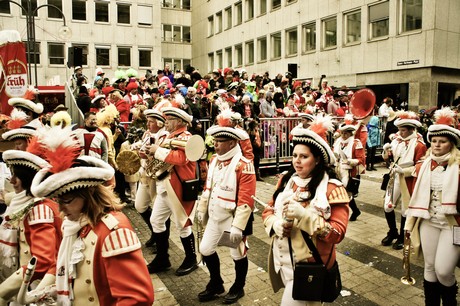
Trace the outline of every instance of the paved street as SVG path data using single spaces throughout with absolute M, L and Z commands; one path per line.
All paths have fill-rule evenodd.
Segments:
M 383 191 L 380 190 L 380 178 L 386 171 L 381 165 L 377 170 L 362 176 L 360 191 L 357 201 L 362 213 L 356 222 L 350 222 L 345 239 L 337 247 L 338 252 L 337 257 L 340 267 L 343 285 L 342 295 L 331 305 L 405 305 L 423 305 L 423 261 L 411 258 L 411 273 L 417 283 L 413 286 L 403 285 L 399 279 L 405 274 L 402 268 L 402 251 L 397 251 L 380 245 L 381 239 L 386 235 L 387 227 L 382 208 Z M 172 229 L 170 238 L 171 246 L 170 252 L 172 267 L 169 271 L 152 276 L 155 292 L 155 305 L 221 305 L 222 299 L 206 303 L 198 303 L 197 294 L 204 289 L 209 279 L 207 268 L 203 266 L 189 275 L 181 277 L 175 277 L 174 272 L 183 260 L 183 251 L 177 232 Z M 282 291 L 273 294 L 268 277 L 267 268 L 267 259 L 270 240 L 264 232 L 261 216 L 262 208 L 256 204 L 259 209 L 255 214 L 254 235 L 250 237 L 249 270 L 245 289 L 246 295 L 234 305 L 280 305 Z M 221 261 L 221 267 L 226 289 L 230 287 L 234 279 L 233 263 L 226 247 L 218 250 Z M 132 207 L 127 207 L 125 211 L 132 221 L 134 228 L 144 243 L 149 237 L 148 229 Z M 257 197 L 266 202 L 270 199 L 274 190 L 275 177 L 267 177 L 264 182 L 257 182 Z M 153 256 L 148 248 L 143 250 L 147 261 L 152 260 Z M 460 281 L 460 272 L 456 269 L 457 280 Z

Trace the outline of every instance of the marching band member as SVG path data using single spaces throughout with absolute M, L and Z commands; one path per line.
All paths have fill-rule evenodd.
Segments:
M 57 203 L 47 199 L 33 197 L 30 190 L 33 177 L 41 169 L 48 166 L 47 162 L 41 158 L 29 152 L 14 150 L 8 150 L 3 153 L 3 159 L 10 168 L 12 173 L 11 182 L 15 193 L 4 215 L 4 219 L 0 227 L 0 237 L 1 264 L 0 305 L 7 305 L 10 300 L 17 295 L 23 282 L 23 275 L 32 256 L 37 257 L 37 264 L 35 268 L 35 272 L 30 281 L 41 280 L 40 285 L 35 289 L 39 290 L 55 283 L 56 261 L 59 247 L 62 238 L 61 229 L 62 222 L 59 215 Z M 33 147 L 28 149 L 33 151 Z
M 251 196 L 255 194 L 256 184 L 256 177 L 252 161 L 244 157 L 238 142 L 246 136 L 242 129 L 234 128 L 231 122 L 232 110 L 226 109 L 217 118 L 219 124 L 209 128 L 207 134 L 213 136 L 216 153 L 211 160 L 205 188 L 198 205 L 198 221 L 207 224 L 200 246 L 200 250 L 204 261 L 209 270 L 211 278 L 204 291 L 198 294 L 199 302 L 209 301 L 214 299 L 225 291 L 220 272 L 220 262 L 216 249 L 220 238 L 225 231 L 230 232 L 230 240 L 240 246 L 230 249 L 230 254 L 235 264 L 236 280 L 224 298 L 224 304 L 234 303 L 245 294 L 244 289 L 248 267 L 246 240 L 248 235 L 252 235 L 252 225 L 254 204 Z
M 406 212 L 413 189 L 414 179 L 412 175 L 415 165 L 425 154 L 427 149 L 420 134 L 418 134 L 416 128 L 421 126 L 417 115 L 413 112 L 401 112 L 394 123 L 398 130 L 395 137 L 390 144 L 384 144 L 383 158 L 387 161 L 391 159 L 394 161 L 390 175 L 394 175 L 393 184 L 388 184 L 384 202 L 384 207 L 385 215 L 389 229 L 386 237 L 382 239 L 381 244 L 387 246 L 393 244 L 393 249 L 402 249 L 404 245 L 404 228 L 406 217 Z M 398 233 L 394 209 L 401 201 L 401 224 L 400 233 Z M 392 243 L 395 238 L 396 242 Z
M 8 130 L 2 134 L 2 138 L 7 141 L 12 141 L 14 144 L 14 149 L 22 151 L 26 151 L 29 144 L 29 140 L 34 136 L 36 132 L 36 128 L 28 123 L 28 115 L 20 109 L 14 108 L 11 113 L 11 119 L 7 125 Z
M 269 272 L 271 284 L 275 293 L 284 286 L 285 288 L 280 305 L 307 305 L 312 306 L 323 305 L 319 302 L 294 300 L 292 296 L 294 263 L 301 261 L 315 261 L 302 235 L 301 230 L 306 232 L 310 235 L 318 250 L 323 262 L 329 270 L 335 262 L 336 254 L 334 245 L 343 240 L 347 228 L 349 209 L 347 205 L 349 198 L 343 184 L 337 179 L 333 166 L 335 162 L 335 157 L 326 140 L 326 132 L 332 128 L 332 123 L 329 116 L 318 115 L 308 130 L 298 126 L 292 130 L 294 148 L 292 166 L 279 180 L 272 200 L 265 209 L 262 215 L 266 233 L 272 238 L 269 256 Z M 293 253 L 290 254 L 289 240 L 291 242 Z
M 175 273 L 178 276 L 186 275 L 198 268 L 197 263 L 195 249 L 195 239 L 192 229 L 192 219 L 191 214 L 196 201 L 184 201 L 182 194 L 182 186 L 181 182 L 196 178 L 196 163 L 188 160 L 185 154 L 185 148 L 173 148 L 159 147 L 164 143 L 173 140 L 187 141 L 192 135 L 187 130 L 187 125 L 191 124 L 193 117 L 187 114 L 184 110 L 180 109 L 181 105 L 173 100 L 173 106 L 169 107 L 163 107 L 161 110 L 165 117 L 165 128 L 169 135 L 164 135 L 158 139 L 158 142 L 148 147 L 148 153 L 158 160 L 165 163 L 168 169 L 162 173 L 167 176 L 163 179 L 161 174 L 157 178 L 157 195 L 154 202 L 152 214 L 150 221 L 153 229 L 153 234 L 157 247 L 157 255 L 148 266 L 149 273 L 156 273 L 164 271 L 171 267 L 168 251 L 169 247 L 169 231 L 167 228 L 166 222 L 171 215 L 179 232 L 182 244 L 185 251 L 185 259 Z
M 444 108 L 435 112 L 436 123 L 428 128 L 427 138 L 431 145 L 425 160 L 416 165 L 416 182 L 407 212 L 407 220 L 405 228 L 410 235 L 412 244 L 417 256 L 422 250 L 424 261 L 424 283 L 425 305 L 439 305 L 442 299 L 442 305 L 457 305 L 456 295 L 458 290 L 455 275 L 455 268 L 460 257 L 460 249 L 458 243 L 453 242 L 459 238 L 453 232 L 453 227 L 460 225 L 460 217 L 458 209 L 459 199 L 459 175 L 460 153 L 458 149 L 460 145 L 460 132 L 455 125 L 456 121 L 454 112 L 448 108 Z
M 36 129 L 43 128 L 43 124 L 40 119 L 40 116 L 43 112 L 44 108 L 43 104 L 34 102 L 36 99 L 36 95 L 38 94 L 38 90 L 34 89 L 28 89 L 23 97 L 10 98 L 7 103 L 17 109 L 21 110 L 26 113 L 27 117 L 27 125 L 32 127 Z
M 254 158 L 251 142 L 248 134 L 244 128 L 239 124 L 243 124 L 243 120 L 240 113 L 236 112 L 232 112 L 231 118 L 232 126 L 235 128 L 240 130 L 241 134 L 241 139 L 239 139 L 239 144 L 243 153 L 243 156 L 250 160 L 253 160 Z M 222 112 L 224 108 L 221 108 Z
M 354 137 L 354 133 L 357 129 L 356 125 L 353 125 L 353 116 L 346 115 L 344 122 L 339 126 L 340 136 L 335 142 L 333 146 L 333 150 L 339 161 L 338 164 L 338 173 L 345 188 L 349 188 L 347 190 L 351 198 L 349 205 L 352 210 L 352 214 L 349 221 L 356 221 L 357 218 L 361 213 L 357 206 L 354 198 L 359 190 L 350 190 L 349 184 L 352 178 L 355 178 L 363 172 L 365 167 L 365 155 L 364 148 L 360 140 Z
M 122 206 L 110 187 L 103 186 L 114 176 L 114 169 L 107 163 L 97 158 L 89 156 L 79 156 L 80 149 L 70 130 L 52 128 L 41 142 L 44 146 L 44 155 L 50 166 L 42 169 L 35 176 L 32 182 L 31 191 L 37 197 L 56 198 L 64 218 L 62 226 L 63 238 L 57 258 L 56 288 L 58 305 L 84 305 L 88 303 L 96 305 L 152 305 L 154 296 L 152 284 L 141 250 L 141 244 L 128 219 L 121 211 Z
M 81 150 L 81 155 L 86 155 L 95 157 L 103 160 L 108 163 L 108 153 L 107 140 L 105 136 L 98 128 L 96 113 L 92 112 L 87 112 L 84 116 L 84 126 L 76 129 L 75 134 L 80 144 Z

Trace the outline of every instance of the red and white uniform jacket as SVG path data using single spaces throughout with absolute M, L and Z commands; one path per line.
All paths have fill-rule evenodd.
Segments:
M 168 148 L 159 147 L 156 151 L 154 157 L 159 160 L 173 166 L 166 180 L 168 180 L 174 191 L 175 195 L 184 209 L 187 215 L 190 216 L 194 207 L 195 201 L 182 201 L 182 186 L 181 182 L 196 178 L 196 163 L 188 160 L 185 153 L 185 148 L 180 147 Z M 187 141 L 192 135 L 185 126 L 167 135 L 160 136 L 157 143 L 159 145 L 166 143 L 171 140 L 180 140 Z M 158 186 L 158 182 L 157 183 L 157 192 L 161 193 L 162 188 Z M 191 220 L 188 220 L 184 226 L 191 224 Z M 159 182 L 161 185 L 168 182 Z
M 248 137 L 238 142 L 242 151 L 243 156 L 247 158 L 249 160 L 254 160 L 254 156 L 251 142 L 249 136 L 245 130 L 238 126 L 235 127 L 242 130 L 246 133 L 247 136 Z
M 74 281 L 73 286 L 75 300 L 74 305 L 147 305 L 152 306 L 154 299 L 154 293 L 151 279 L 146 266 L 141 249 L 141 244 L 127 217 L 122 212 L 113 212 L 103 217 L 94 227 L 87 225 L 80 230 L 79 235 L 86 247 L 82 250 L 85 259 L 77 263 L 77 277 Z
M 339 160 L 338 167 L 338 172 L 342 182 L 346 187 L 350 177 L 355 177 L 364 171 L 365 165 L 365 153 L 364 148 L 360 140 L 353 137 L 353 136 L 344 141 L 340 136 L 336 141 L 333 146 L 333 152 L 337 155 Z
M 107 141 L 105 135 L 101 131 L 97 130 L 93 132 L 88 131 L 84 128 L 79 128 L 74 132 L 80 144 L 81 152 L 80 156 L 86 155 L 87 156 L 92 156 L 103 160 L 107 162 L 108 158 L 108 154 Z

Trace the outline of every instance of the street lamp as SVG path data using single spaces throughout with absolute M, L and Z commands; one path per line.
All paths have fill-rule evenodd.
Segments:
M 12 0 L 5 0 L 16 5 L 20 7 L 26 16 L 27 38 L 27 51 L 28 70 L 29 86 L 32 82 L 31 67 L 31 50 L 33 50 L 34 60 L 34 67 L 35 87 L 37 87 L 37 81 L 38 77 L 37 74 L 36 51 L 35 22 L 35 15 L 40 8 L 45 7 L 50 7 L 54 8 L 59 11 L 62 17 L 63 21 L 63 25 L 59 30 L 58 34 L 61 39 L 66 40 L 70 38 L 72 34 L 71 30 L 66 24 L 66 20 L 64 14 L 60 8 L 52 4 L 44 4 L 39 6 L 34 9 L 31 0 L 26 0 L 27 4 L 27 7 L 25 7 L 21 4 Z

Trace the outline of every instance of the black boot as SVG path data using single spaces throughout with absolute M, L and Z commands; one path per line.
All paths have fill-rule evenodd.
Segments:
M 213 253 L 212 255 L 208 256 L 203 256 L 203 260 L 207 267 L 210 273 L 210 280 L 207 285 L 206 289 L 198 294 L 198 298 L 200 302 L 205 302 L 213 300 L 217 298 L 221 294 L 225 292 L 225 289 L 223 285 L 224 282 L 220 274 L 220 263 L 219 258 L 217 253 Z
M 361 214 L 361 213 L 354 199 L 352 199 L 349 203 L 349 205 L 352 210 L 352 214 L 350 218 L 350 221 L 356 221 L 358 216 Z
M 455 306 L 457 305 L 457 301 L 456 297 L 458 289 L 456 282 L 453 286 L 447 287 L 439 283 L 441 296 L 443 306 Z
M 176 270 L 175 274 L 178 276 L 182 276 L 186 275 L 190 273 L 198 268 L 196 257 L 195 248 L 195 242 L 194 235 L 193 233 L 188 236 L 189 237 L 183 238 L 181 238 L 181 241 L 184 248 L 185 254 L 185 258 L 183 262 L 180 267 Z
M 153 238 L 153 233 L 152 226 L 150 222 L 151 212 L 152 214 L 152 209 L 149 207 L 145 212 L 141 213 L 139 213 L 142 218 L 147 225 L 151 233 L 151 237 L 150 238 L 145 244 L 146 247 L 153 247 L 155 246 L 155 242 Z
M 392 244 L 393 240 L 398 238 L 398 231 L 396 225 L 396 220 L 395 211 L 388 212 L 390 213 L 385 212 L 385 217 L 390 230 L 388 232 L 386 237 L 382 239 L 381 244 L 384 246 L 389 246 Z
M 424 280 L 423 285 L 424 289 L 425 303 L 426 306 L 440 306 L 441 297 L 440 286 L 441 286 L 439 282 L 430 282 L 426 280 Z
M 157 253 L 156 257 L 152 261 L 152 262 L 147 265 L 149 273 L 157 273 L 162 272 L 168 270 L 171 266 L 169 259 L 168 249 L 169 249 L 169 231 L 165 231 L 160 233 L 153 233 L 152 237 L 153 236 L 157 246 Z
M 239 299 L 245 295 L 244 288 L 246 278 L 248 270 L 248 259 L 249 258 L 245 257 L 239 260 L 234 260 L 235 266 L 235 272 L 236 274 L 234 283 L 225 297 L 223 303 L 226 304 L 230 304 L 234 303 Z
M 265 181 L 261 178 L 260 172 L 258 169 L 256 172 L 256 180 L 259 181 L 263 181 L 261 182 Z
M 396 250 L 399 250 L 404 248 L 404 235 L 405 237 L 404 230 L 406 218 L 405 217 L 401 217 L 401 224 L 400 231 L 399 235 L 397 239 L 393 244 L 392 248 Z

